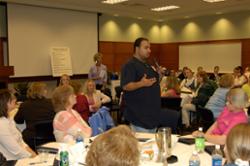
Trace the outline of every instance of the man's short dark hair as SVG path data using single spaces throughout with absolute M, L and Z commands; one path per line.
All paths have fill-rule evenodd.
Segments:
M 136 49 L 136 47 L 140 47 L 142 41 L 148 41 L 148 39 L 147 38 L 139 37 L 141 38 L 137 38 L 134 43 L 134 53 Z

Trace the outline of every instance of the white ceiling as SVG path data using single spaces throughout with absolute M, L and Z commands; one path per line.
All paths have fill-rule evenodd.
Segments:
M 105 4 L 101 3 L 102 0 L 0 0 L 1 1 L 32 5 L 52 7 L 60 8 L 73 9 L 87 11 L 103 13 L 107 14 L 125 16 L 136 18 L 141 17 L 145 19 L 156 20 L 165 20 L 185 18 L 190 17 L 194 17 L 204 15 L 212 15 L 220 13 L 225 13 L 237 11 L 250 10 L 250 0 L 227 0 L 223 2 L 215 3 L 208 3 L 201 0 L 131 0 L 118 4 L 113 5 Z M 177 5 L 181 7 L 175 10 L 160 12 L 154 12 L 149 9 L 166 5 Z

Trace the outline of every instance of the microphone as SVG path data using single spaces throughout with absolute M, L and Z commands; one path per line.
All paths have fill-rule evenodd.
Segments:
M 158 62 L 155 57 L 153 59 L 155 64 L 157 68 L 160 68 L 160 66 Z

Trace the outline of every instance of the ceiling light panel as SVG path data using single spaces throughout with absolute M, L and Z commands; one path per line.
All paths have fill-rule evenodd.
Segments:
M 121 3 L 129 0 L 103 0 L 102 3 L 110 4 L 114 4 Z
M 158 11 L 156 12 L 162 11 L 171 10 L 181 8 L 179 6 L 171 5 L 167 6 L 166 6 L 154 8 L 150 9 L 153 11 Z
M 226 0 L 203 0 L 203 1 L 211 3 L 217 2 L 221 2 Z

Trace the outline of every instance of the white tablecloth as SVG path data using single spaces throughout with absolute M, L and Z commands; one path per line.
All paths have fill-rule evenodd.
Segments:
M 177 156 L 178 158 L 178 162 L 173 164 L 167 164 L 170 166 L 187 166 L 188 164 L 189 159 L 193 152 L 195 147 L 193 146 L 195 145 L 188 145 L 181 143 L 177 142 L 172 149 L 172 154 Z M 201 166 L 208 166 L 212 165 L 211 162 L 211 157 L 208 153 L 204 152 L 200 154 L 199 155 L 201 162 Z M 20 160 L 17 162 L 16 166 L 23 166 L 30 165 L 30 163 L 40 162 L 40 159 L 38 155 L 36 158 L 28 158 Z M 37 166 L 47 166 L 52 165 L 55 157 L 55 155 L 50 154 L 46 163 L 34 164 Z M 157 163 L 153 161 L 141 161 L 140 166 L 162 166 L 162 164 L 161 163 Z M 154 138 L 154 135 L 152 134 L 137 134 L 135 135 L 139 138 Z M 57 148 L 59 147 L 59 143 L 50 143 L 44 146 Z M 84 158 L 85 156 L 86 155 L 81 156 Z M 212 144 L 207 143 L 210 145 Z

